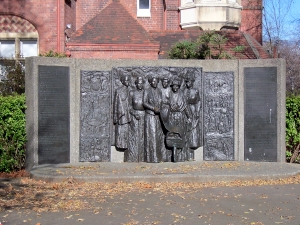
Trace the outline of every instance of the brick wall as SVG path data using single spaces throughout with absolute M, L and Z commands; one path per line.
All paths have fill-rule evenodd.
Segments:
M 151 30 L 155 30 L 159 29 L 160 30 L 164 29 L 164 8 L 163 1 L 161 0 L 152 0 L 151 3 L 151 17 L 137 17 L 137 0 L 121 0 L 121 1 L 131 14 L 133 18 L 137 19 L 144 27 L 147 31 Z
M 162 0 L 151 0 L 151 18 L 143 17 L 137 17 L 137 0 L 120 0 L 121 3 L 126 7 L 133 17 L 139 21 L 143 25 L 146 30 L 159 30 L 164 29 L 164 6 Z M 103 0 L 85 1 L 77 1 L 76 6 L 76 11 L 77 16 L 76 21 L 77 26 L 75 27 L 78 29 L 81 27 L 91 19 L 96 16 L 99 12 L 111 2 L 111 0 Z M 177 26 L 178 28 L 178 23 Z
M 5 15 L 16 16 L 25 19 L 35 27 L 39 35 L 39 49 L 40 53 L 46 52 L 51 50 L 63 52 L 65 48 L 65 30 L 66 24 L 72 24 L 72 31 L 81 27 L 108 5 L 113 0 L 71 0 L 71 6 L 65 4 L 65 0 L 49 0 L 45 1 L 41 0 L 1 0 L 0 9 L 0 15 Z M 119 0 L 128 10 L 134 18 L 138 20 L 143 25 L 146 30 L 180 30 L 179 23 L 180 20 L 178 10 L 179 0 L 152 0 L 151 11 L 151 18 L 137 18 L 137 0 Z M 262 43 L 262 0 L 242 0 L 242 19 L 241 30 L 246 32 L 253 36 L 259 43 Z M 124 53 L 111 52 L 109 55 L 114 58 Z M 129 53 L 135 56 L 140 54 L 136 51 L 135 53 Z M 149 57 L 144 54 L 138 56 L 144 58 Z M 57 12 L 58 8 L 60 9 L 59 16 Z M 59 21 L 59 30 L 57 27 Z M 165 1 L 165 7 L 163 3 Z
M 167 10 L 166 13 L 166 30 L 179 30 L 181 29 L 179 25 L 179 22 L 178 17 L 179 19 L 179 14 L 177 10 L 176 11 L 174 10 Z
M 175 0 L 165 0 L 166 6 L 165 17 L 166 15 L 166 30 L 179 30 L 181 29 L 179 25 L 180 23 L 180 15 L 178 9 L 179 5 L 179 1 Z
M 39 52 L 45 52 L 51 49 L 57 51 L 58 47 L 57 43 L 59 42 L 59 47 L 63 52 L 64 40 L 64 5 L 64 1 L 60 0 L 60 30 L 57 29 L 57 6 L 58 0 L 49 0 L 45 1 L 41 0 L 29 0 L 25 1 L 13 0 L 1 0 L 0 9 L 0 15 L 12 15 L 20 17 L 28 21 L 35 27 L 38 32 L 39 36 Z M 57 38 L 57 34 L 60 34 L 59 39 Z
M 70 24 L 71 24 L 71 29 L 69 29 L 73 32 L 76 31 L 76 2 L 75 0 L 71 0 L 68 2 L 70 3 L 65 5 L 65 11 L 64 9 L 65 13 L 64 12 L 65 16 L 64 22 L 65 20 L 65 25 Z
M 138 51 L 119 51 L 109 50 L 105 51 L 89 50 L 82 50 L 78 51 L 72 51 L 72 53 L 71 57 L 74 58 L 89 58 L 108 59 L 142 59 L 157 60 L 158 56 L 157 51 L 149 52 L 140 50 Z
M 28 21 L 23 19 L 23 18 L 17 16 L 5 15 L 0 15 L 0 33 L 26 33 L 37 32 L 37 31 L 33 25 Z
M 241 31 L 247 32 L 248 33 L 253 37 L 261 44 L 262 44 L 262 0 L 242 0 L 242 3 L 243 9 L 241 13 Z
M 76 20 L 76 29 L 78 29 L 82 27 L 85 24 L 99 13 L 111 0 L 79 0 L 77 1 L 76 2 L 76 13 L 77 17 Z

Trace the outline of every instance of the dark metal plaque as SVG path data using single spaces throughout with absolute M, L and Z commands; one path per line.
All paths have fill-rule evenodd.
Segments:
M 221 161 L 232 160 L 234 159 L 234 142 L 233 138 L 234 122 L 234 76 L 233 72 L 206 72 L 204 75 L 204 123 L 204 160 L 217 160 Z
M 277 67 L 269 67 L 261 68 L 257 67 L 255 68 L 245 68 L 244 71 L 245 76 L 244 80 L 245 90 L 245 125 L 244 129 L 245 137 L 244 160 L 257 161 L 277 161 L 277 88 Z
M 70 135 L 69 131 L 70 125 L 70 114 L 69 83 L 69 67 L 55 66 L 39 66 L 38 69 L 38 164 L 47 164 L 70 163 Z
M 111 72 L 105 71 L 81 71 L 81 110 L 80 119 L 81 123 L 80 138 L 80 161 L 99 161 L 101 162 L 110 161 L 110 143 L 111 121 Z

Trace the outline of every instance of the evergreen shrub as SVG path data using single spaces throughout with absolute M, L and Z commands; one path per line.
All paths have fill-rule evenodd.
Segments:
M 286 143 L 287 149 L 286 153 L 287 161 L 291 162 L 291 163 L 300 161 L 299 155 L 300 141 L 300 96 L 288 96 L 286 100 Z
M 20 95 L 0 96 L 0 172 L 10 172 L 18 170 L 24 168 L 25 160 L 26 131 L 25 130 L 25 108 L 26 110 L 25 101 L 25 94 Z

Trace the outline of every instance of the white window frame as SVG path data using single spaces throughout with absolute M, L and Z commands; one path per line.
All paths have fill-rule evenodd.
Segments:
M 38 56 L 38 52 L 37 39 L 20 39 L 20 55 L 23 57 Z M 24 52 L 24 42 L 26 46 L 28 43 L 25 42 L 29 42 L 27 41 L 31 42 L 35 42 L 30 45 L 34 45 L 36 46 L 31 46 L 35 48 L 34 51 L 35 49 L 35 53 L 33 54 L 27 54 L 27 52 Z
M 16 43 L 14 39 L 10 39 L 6 40 L 0 40 L 0 57 L 3 58 L 15 58 L 16 52 Z M 3 55 L 2 48 L 2 44 L 3 46 L 5 42 L 11 42 L 11 44 L 14 48 L 12 54 L 8 56 L 7 55 Z
M 3 57 L 2 55 L 2 58 L 12 58 L 10 59 L 17 58 L 23 58 L 22 45 L 22 41 L 35 41 L 36 43 L 36 48 L 37 52 L 36 53 L 36 57 L 39 53 L 39 41 L 37 32 L 33 32 L 31 33 L 0 33 L 0 43 L 1 45 L 1 41 L 14 41 L 15 45 L 15 51 L 13 57 Z
M 147 9 L 140 9 L 139 4 L 140 0 L 137 0 L 137 17 L 151 17 L 151 0 L 147 0 L 149 1 L 149 8 Z

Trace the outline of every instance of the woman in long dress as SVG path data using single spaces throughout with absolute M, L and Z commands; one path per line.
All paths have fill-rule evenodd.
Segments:
M 201 146 L 200 133 L 200 128 L 199 124 L 200 114 L 200 97 L 199 92 L 197 89 L 193 88 L 194 81 L 193 77 L 189 76 L 185 79 L 186 88 L 184 92 L 188 106 L 189 110 L 191 114 L 191 124 L 192 125 L 187 128 L 186 140 L 187 146 L 187 159 L 189 160 L 193 160 L 194 156 L 194 150 Z
M 129 134 L 129 147 L 124 153 L 124 162 L 141 162 L 145 161 L 144 146 L 144 124 L 145 110 L 143 104 L 144 86 L 144 82 L 143 78 L 139 76 L 135 82 L 136 90 L 130 91 L 130 95 L 129 102 L 131 108 L 130 110 L 131 118 Z
M 145 123 L 144 127 L 145 135 L 145 154 L 146 162 L 154 162 L 154 163 L 162 161 L 162 156 L 161 149 L 163 134 L 159 115 L 160 111 L 161 99 L 161 91 L 157 86 L 159 81 L 157 77 L 150 76 L 148 80 L 151 87 L 145 90 L 143 98 L 143 103 L 145 110 Z
M 186 137 L 186 131 L 187 127 L 190 122 L 190 113 L 187 107 L 187 103 L 183 93 L 180 89 L 181 84 L 180 80 L 173 80 L 171 85 L 172 91 L 170 92 L 169 103 L 163 107 L 161 114 L 162 119 L 167 130 L 169 131 L 166 136 L 168 147 L 173 147 L 173 161 L 185 161 L 186 159 L 185 141 Z M 181 150 L 177 151 L 177 149 L 178 148 Z
M 122 75 L 120 79 L 123 85 L 115 91 L 114 102 L 113 117 L 113 121 L 116 126 L 115 137 L 115 144 L 116 148 L 123 150 L 127 149 L 128 147 L 128 140 L 129 124 L 131 120 L 131 118 L 129 112 L 129 85 L 130 79 L 128 75 Z

